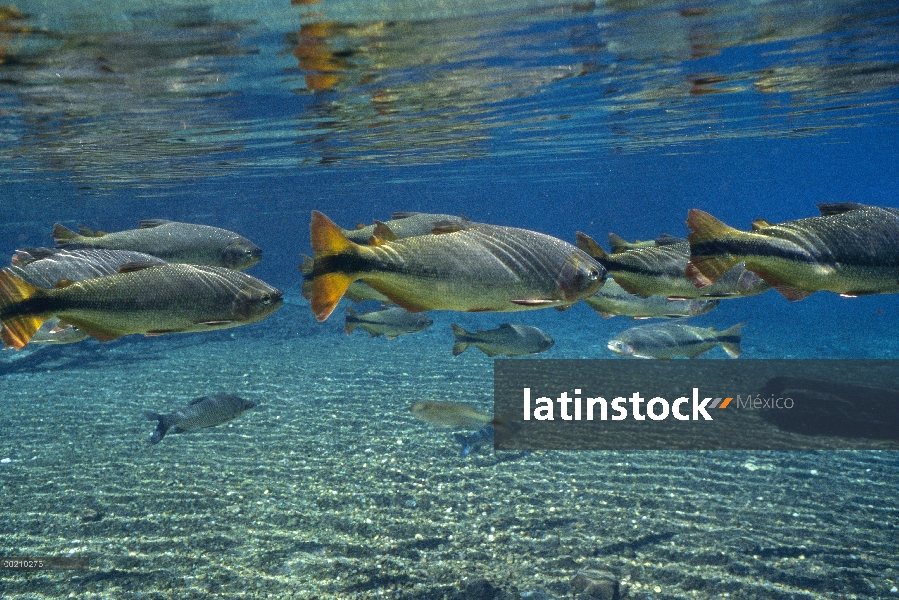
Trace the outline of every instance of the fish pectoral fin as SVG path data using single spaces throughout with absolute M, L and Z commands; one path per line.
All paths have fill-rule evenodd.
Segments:
M 171 222 L 164 219 L 148 219 L 146 220 L 141 220 L 139 223 L 139 228 L 144 229 L 150 228 L 154 228 L 165 224 Z
M 546 298 L 526 298 L 522 299 L 511 299 L 510 302 L 517 305 L 530 306 L 548 306 L 560 303 L 560 301 L 556 299 Z
M 210 326 L 231 324 L 237 322 L 234 320 L 209 320 L 207 321 L 199 321 L 195 323 L 198 325 L 205 325 Z M 178 331 L 176 330 L 170 330 L 173 331 Z
M 634 285 L 630 282 L 626 280 L 620 281 L 615 280 L 623 290 L 629 294 L 643 298 L 647 298 L 653 294 L 648 294 L 644 292 L 641 288 Z
M 848 291 L 838 294 L 842 297 L 849 298 L 872 295 L 876 294 L 876 292 L 868 291 Z
M 182 332 L 184 330 L 151 330 L 144 333 L 145 337 L 154 337 L 172 333 Z
M 142 270 L 150 267 L 159 266 L 157 262 L 156 264 L 149 262 L 130 262 L 122 264 L 119 268 L 119 273 L 129 273 Z

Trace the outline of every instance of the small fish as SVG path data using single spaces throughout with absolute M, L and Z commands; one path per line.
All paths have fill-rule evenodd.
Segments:
M 249 268 L 261 260 L 261 249 L 244 237 L 224 229 L 202 225 L 156 219 L 141 221 L 138 229 L 109 233 L 95 232 L 83 227 L 76 233 L 59 224 L 54 225 L 53 235 L 58 247 L 70 249 L 83 248 L 96 248 L 138 251 L 161 258 L 168 262 L 215 266 L 241 270 Z
M 170 264 L 148 266 L 140 265 L 124 265 L 120 273 L 73 283 L 64 281 L 58 289 L 44 290 L 8 273 L 0 271 L 0 322 L 3 326 L 0 337 L 9 346 L 21 350 L 47 318 L 56 317 L 103 342 L 136 333 L 151 335 L 180 332 L 205 331 L 233 327 L 261 320 L 278 309 L 283 301 L 281 292 L 265 283 L 241 272 L 219 267 Z
M 608 342 L 608 349 L 618 354 L 638 358 L 667 359 L 680 356 L 693 358 L 707 352 L 719 344 L 731 358 L 738 358 L 742 351 L 740 347 L 742 323 L 720 332 L 712 328 L 701 328 L 678 323 L 662 323 L 635 327 L 625 331 Z
M 690 244 L 690 267 L 687 273 L 699 286 L 715 282 L 734 264 L 743 261 L 749 271 L 754 272 L 789 300 L 794 301 L 802 299 L 817 291 L 830 291 L 846 296 L 854 296 L 899 292 L 899 209 L 851 203 L 818 204 L 821 216 L 800 219 L 773 225 L 763 220 L 753 221 L 753 231 L 745 232 L 730 227 L 705 212 L 695 209 L 690 209 L 687 224 L 692 231 L 688 237 Z
M 687 318 L 708 313 L 718 305 L 718 299 L 669 299 L 665 296 L 655 295 L 644 298 L 627 292 L 616 283 L 613 278 L 608 278 L 603 287 L 594 295 L 583 301 L 606 319 L 618 315 L 630 316 L 634 319 L 665 318 L 673 319 L 682 318 Z
M 433 234 L 399 239 L 384 225 L 377 228 L 373 245 L 359 245 L 348 240 L 337 226 L 320 212 L 313 210 L 310 230 L 315 254 L 312 279 L 304 283 L 303 295 L 310 300 L 313 313 L 320 322 L 327 319 L 351 283 L 360 279 L 409 312 L 432 310 L 479 311 L 517 311 L 551 307 L 564 308 L 595 293 L 602 285 L 606 271 L 585 253 L 557 238 L 527 230 L 457 221 L 435 229 Z
M 591 238 L 582 233 L 577 233 L 577 245 L 603 265 L 619 285 L 627 292 L 644 298 L 657 295 L 673 299 L 715 298 L 728 299 L 750 296 L 769 290 L 770 286 L 753 273 L 747 272 L 743 264 L 736 264 L 717 282 L 713 285 L 700 288 L 686 273 L 690 255 L 690 246 L 687 240 L 676 238 L 667 234 L 660 237 L 651 244 L 644 243 L 630 244 L 628 248 L 609 255 Z
M 145 419 L 158 421 L 157 426 L 150 438 L 150 444 L 157 444 L 168 433 L 182 433 L 215 426 L 229 422 L 243 413 L 257 406 L 255 402 L 241 398 L 232 394 L 216 394 L 195 399 L 185 408 L 170 414 L 164 415 L 149 411 L 142 413 Z
M 446 401 L 422 401 L 411 405 L 409 409 L 416 418 L 431 424 L 449 428 L 468 429 L 479 428 L 489 424 L 496 425 L 493 416 L 479 410 L 470 404 Z
M 388 340 L 393 339 L 399 336 L 418 332 L 428 328 L 433 324 L 433 319 L 423 315 L 414 315 L 399 307 L 394 307 L 358 315 L 352 308 L 347 308 L 345 332 L 349 336 L 357 326 L 370 333 L 372 337 L 386 335 Z
M 547 350 L 553 346 L 554 340 L 539 328 L 515 324 L 506 323 L 493 330 L 479 331 L 472 333 L 455 324 L 451 325 L 455 338 L 455 343 L 453 347 L 453 354 L 458 355 L 465 351 L 469 346 L 473 345 L 491 357 L 498 355 L 516 356 L 540 353 Z
M 159 264 L 166 264 L 164 260 L 142 253 L 129 251 L 96 249 L 66 250 L 47 248 L 30 248 L 16 251 L 9 266 L 3 270 L 39 288 L 52 289 L 60 282 L 74 282 L 117 273 L 123 265 L 132 263 Z M 30 339 L 29 343 L 63 344 L 80 342 L 90 337 L 71 325 L 60 323 L 59 319 L 53 317 L 46 320 Z
M 453 434 L 454 440 L 461 445 L 460 457 L 464 458 L 468 456 L 473 452 L 478 452 L 483 444 L 493 444 L 495 435 L 494 426 L 487 424 L 477 431 L 468 435 L 457 433 Z
M 384 223 L 398 239 L 430 234 L 435 226 L 458 221 L 469 222 L 470 220 L 464 216 L 411 212 L 396 212 L 391 215 L 391 220 Z M 359 244 L 367 244 L 374 233 L 376 225 L 365 226 L 361 224 L 354 230 L 342 229 L 343 234 L 350 240 Z

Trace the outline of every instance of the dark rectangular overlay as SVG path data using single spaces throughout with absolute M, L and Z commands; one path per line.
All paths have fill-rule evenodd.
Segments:
M 495 446 L 496 450 L 580 449 L 605 450 L 716 450 L 899 449 L 899 360 L 701 360 L 665 361 L 643 360 L 532 360 L 498 359 L 494 363 Z M 592 407 L 593 421 L 586 420 Z

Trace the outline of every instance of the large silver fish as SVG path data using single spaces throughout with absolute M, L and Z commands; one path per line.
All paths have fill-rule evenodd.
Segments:
M 384 226 L 375 230 L 376 244 L 367 246 L 353 243 L 322 213 L 314 211 L 311 224 L 312 245 L 315 252 L 312 279 L 304 284 L 304 296 L 310 299 L 313 312 L 320 322 L 328 317 L 350 284 L 359 278 L 409 312 L 434 310 L 477 311 L 516 311 L 552 307 L 566 307 L 593 294 L 602 286 L 606 270 L 585 253 L 562 240 L 532 231 L 507 227 L 456 222 L 429 235 L 398 239 Z
M 59 248 L 97 248 L 138 251 L 158 257 L 170 262 L 224 267 L 239 270 L 247 269 L 261 260 L 261 249 L 244 237 L 227 230 L 210 226 L 156 219 L 141 221 L 138 229 L 107 233 L 93 231 L 82 227 L 79 234 L 59 224 L 54 225 L 53 234 Z
M 11 265 L 3 270 L 37 287 L 53 290 L 60 282 L 75 282 L 107 275 L 118 273 L 123 265 L 137 263 L 156 265 L 167 264 L 163 260 L 144 253 L 120 250 L 88 249 L 71 250 L 44 248 L 30 248 L 16 251 Z M 88 335 L 74 327 L 60 322 L 58 318 L 52 317 L 45 321 L 28 343 L 38 343 L 61 344 L 78 342 L 87 339 Z
M 156 266 L 132 265 L 124 272 L 72 283 L 58 289 L 44 290 L 8 273 L 0 272 L 0 322 L 3 326 L 0 336 L 6 345 L 21 349 L 46 319 L 54 316 L 101 341 L 109 341 L 128 334 L 139 333 L 154 335 L 177 332 L 206 331 L 238 326 L 265 318 L 279 308 L 283 301 L 280 291 L 257 279 L 238 271 L 220 267 L 166 264 Z
M 690 209 L 687 224 L 690 228 L 690 275 L 699 286 L 715 282 L 735 264 L 741 262 L 791 301 L 799 300 L 817 291 L 829 291 L 849 296 L 899 292 L 899 209 L 851 203 L 817 204 L 822 216 L 799 219 L 774 225 L 762 220 L 755 221 L 751 233 L 734 229 L 700 210 Z

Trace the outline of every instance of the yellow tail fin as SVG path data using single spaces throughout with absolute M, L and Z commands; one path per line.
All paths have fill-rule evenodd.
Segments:
M 340 228 L 321 212 L 317 211 L 312 211 L 312 216 L 310 226 L 312 248 L 316 259 L 321 255 L 327 255 L 338 254 L 353 247 L 354 244 L 344 235 Z
M 720 243 L 723 239 L 743 235 L 742 232 L 725 224 L 709 214 L 697 209 L 690 209 L 686 223 L 692 232 L 688 236 L 691 251 L 689 265 L 685 273 L 699 287 L 704 287 L 714 282 L 729 269 L 741 260 L 725 250 L 724 245 Z
M 351 283 L 357 279 L 358 275 L 342 272 L 340 264 L 340 255 L 348 255 L 357 253 L 360 247 L 348 239 L 337 225 L 320 212 L 312 211 L 310 229 L 312 246 L 314 253 L 313 266 L 311 276 L 303 285 L 303 295 L 310 300 L 312 310 L 318 321 L 325 321 L 331 314 Z
M 47 317 L 26 312 L 22 305 L 26 301 L 34 296 L 42 294 L 41 290 L 21 279 L 0 270 L 0 322 L 3 326 L 0 332 L 0 338 L 8 346 L 19 349 L 25 346 Z
M 319 322 L 326 320 L 333 311 L 351 283 L 357 278 L 353 276 L 338 272 L 316 274 L 313 280 L 303 283 L 303 295 L 309 298 L 314 315 Z

